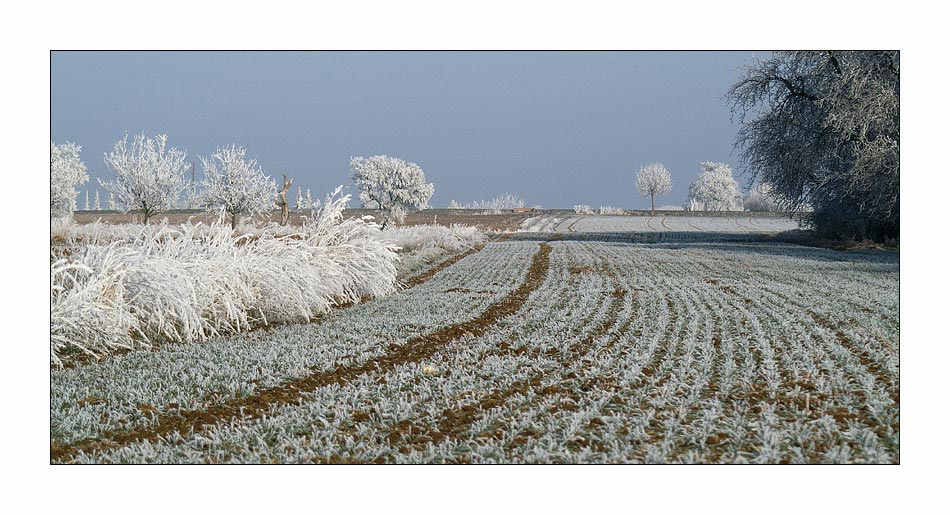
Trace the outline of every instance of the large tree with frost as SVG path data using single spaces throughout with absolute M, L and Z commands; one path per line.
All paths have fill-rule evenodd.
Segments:
M 50 197 L 51 211 L 51 218 L 69 217 L 75 209 L 78 192 L 75 187 L 88 181 L 89 177 L 86 171 L 86 167 L 79 157 L 81 147 L 73 143 L 58 145 L 51 141 L 50 170 L 51 176 L 50 181 L 51 193 Z
M 380 209 L 384 212 L 382 225 L 383 229 L 391 222 L 401 223 L 408 209 L 415 208 L 421 209 L 425 208 L 434 191 L 434 185 L 425 181 L 425 174 L 417 164 L 385 155 L 378 155 L 367 158 L 361 157 L 352 158 L 350 164 L 352 182 L 358 187 L 360 200 L 364 207 Z
M 643 197 L 650 196 L 651 200 L 651 212 L 655 212 L 654 202 L 655 196 L 662 195 L 670 192 L 672 187 L 672 181 L 670 173 L 661 163 L 655 162 L 641 167 L 637 175 L 636 185 L 638 193 Z
M 110 182 L 99 181 L 101 186 L 114 195 L 118 207 L 125 212 L 141 212 L 144 224 L 151 217 L 158 213 L 176 208 L 179 197 L 186 186 L 185 173 L 189 165 L 186 161 L 186 153 L 173 147 L 166 149 L 167 137 L 164 133 L 151 139 L 141 132 L 130 140 L 128 133 L 116 143 L 112 152 L 105 154 L 104 159 L 107 166 L 115 175 L 115 180 Z
M 754 181 L 769 184 L 774 194 L 792 210 L 806 211 L 806 218 L 822 237 L 887 239 L 899 237 L 899 132 L 900 56 L 898 51 L 800 51 L 776 53 L 747 67 L 743 76 L 728 92 L 742 125 L 736 144 Z
M 741 211 L 743 207 L 743 197 L 738 184 L 734 179 L 731 167 L 725 163 L 701 162 L 701 171 L 697 178 L 689 187 L 689 196 L 688 201 L 691 210 L 718 211 Z
M 246 147 L 232 146 L 217 149 L 209 158 L 200 157 L 204 172 L 204 178 L 200 183 L 196 201 L 199 206 L 211 212 L 223 212 L 230 216 L 232 230 L 236 227 L 242 216 L 251 216 L 268 212 L 274 207 L 274 200 L 278 192 L 275 182 L 264 172 L 255 159 L 246 159 Z

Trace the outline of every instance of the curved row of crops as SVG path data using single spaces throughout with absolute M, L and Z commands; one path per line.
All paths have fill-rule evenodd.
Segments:
M 723 216 L 696 216 L 686 215 L 668 216 L 664 215 L 650 216 L 637 215 L 627 216 L 573 215 L 562 217 L 544 215 L 526 220 L 522 225 L 522 230 L 534 232 L 587 233 L 699 233 L 732 234 L 759 234 L 774 233 L 798 229 L 798 223 L 786 217 L 761 215 L 745 213 L 737 213 Z
M 459 335 L 436 354 L 302 395 L 298 403 L 273 406 L 266 417 L 215 425 L 197 433 L 171 432 L 157 442 L 136 443 L 101 452 L 74 456 L 82 462 L 899 462 L 898 260 L 890 253 L 840 253 L 785 245 L 742 243 L 682 243 L 675 245 L 642 245 L 596 241 L 553 241 L 546 280 L 515 314 L 501 319 L 481 335 Z M 307 346 L 263 336 L 228 359 L 229 344 L 207 351 L 214 364 L 201 378 L 230 367 L 252 348 L 268 357 L 278 348 L 310 365 L 351 366 L 386 348 L 385 331 L 398 331 L 411 312 L 421 317 L 444 301 L 454 304 L 416 334 L 450 321 L 473 317 L 504 289 L 515 283 L 538 246 L 528 237 L 489 246 L 443 271 L 418 288 L 336 314 L 321 326 L 308 326 Z M 111 417 L 129 416 L 136 401 L 167 409 L 176 395 L 196 406 L 208 405 L 183 390 L 241 396 L 257 379 L 250 362 L 239 365 L 241 373 L 215 384 L 184 384 L 182 392 L 149 383 L 169 371 L 161 368 L 171 357 L 141 353 L 137 367 L 116 366 L 109 370 L 62 371 L 54 374 L 55 399 L 65 399 L 51 410 L 66 441 L 94 435 L 117 425 Z M 331 327 L 361 326 L 373 319 L 380 326 L 374 338 L 367 333 L 335 346 Z M 95 395 L 124 392 L 76 411 L 80 389 L 94 377 L 100 386 Z M 177 350 L 180 363 L 193 363 L 207 357 L 196 347 Z M 120 385 L 132 381 L 155 393 L 135 393 Z M 283 362 L 263 378 L 271 385 L 278 380 Z M 497 269 L 511 262 L 520 263 L 505 274 Z M 95 420 L 105 412 L 112 423 Z
M 195 345 L 186 344 L 166 345 L 154 350 L 140 350 L 72 368 L 51 370 L 51 436 L 61 444 L 96 436 L 106 431 L 147 426 L 154 410 L 174 409 L 187 410 L 201 409 L 227 398 L 245 395 L 318 370 L 330 370 L 363 362 L 408 339 L 473 317 L 491 303 L 514 289 L 525 273 L 536 246 L 493 243 L 480 252 L 469 256 L 438 274 L 438 282 L 430 281 L 399 293 L 330 313 L 320 324 L 292 324 L 211 340 Z

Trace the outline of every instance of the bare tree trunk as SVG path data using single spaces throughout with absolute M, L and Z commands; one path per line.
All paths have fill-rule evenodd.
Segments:
M 237 213 L 233 213 L 231 219 L 231 225 L 232 231 L 235 230 L 240 217 Z
M 289 218 L 289 204 L 286 197 L 287 192 L 293 183 L 292 179 L 288 180 L 286 175 L 283 175 L 283 188 L 278 193 L 277 203 L 281 209 L 281 218 L 280 225 L 287 225 Z
M 655 215 L 655 212 L 654 195 L 655 194 L 651 193 L 651 214 Z

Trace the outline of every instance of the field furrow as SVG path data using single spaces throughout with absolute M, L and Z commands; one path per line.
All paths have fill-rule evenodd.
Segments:
M 110 431 L 132 431 L 152 426 L 158 413 L 180 418 L 181 412 L 197 412 L 232 398 L 249 396 L 258 391 L 314 373 L 356 366 L 384 353 L 387 348 L 424 334 L 463 322 L 509 294 L 526 274 L 536 246 L 496 243 L 440 272 L 436 282 L 422 284 L 409 290 L 329 315 L 319 327 L 309 324 L 283 326 L 196 345 L 168 346 L 154 352 L 139 351 L 72 369 L 51 371 L 51 391 L 57 402 L 51 403 L 51 430 L 55 447 L 85 438 L 93 440 Z
M 467 303 L 475 303 L 487 278 L 474 272 L 474 267 L 506 267 L 493 253 L 519 257 L 523 264 L 505 273 L 522 284 L 496 293 L 465 321 L 361 353 L 359 358 L 277 386 L 258 387 L 247 395 L 232 395 L 200 409 L 212 424 L 161 425 L 146 438 L 117 438 L 123 445 L 75 447 L 68 457 L 78 462 L 365 463 L 600 463 L 637 462 L 768 463 L 899 462 L 899 404 L 897 290 L 899 267 L 895 258 L 884 253 L 841 253 L 766 243 L 680 242 L 673 244 L 635 244 L 621 238 L 571 234 L 556 242 L 547 234 L 517 233 L 507 242 L 491 244 L 442 271 L 418 287 L 401 293 L 419 309 L 432 309 L 435 291 L 469 296 Z M 347 324 L 380 314 L 357 306 L 346 312 Z M 454 274 L 465 272 L 478 276 L 464 281 Z

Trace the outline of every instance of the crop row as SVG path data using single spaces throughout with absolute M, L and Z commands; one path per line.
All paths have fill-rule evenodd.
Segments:
M 525 273 L 537 246 L 493 243 L 440 272 L 433 279 L 407 290 L 328 314 L 319 324 L 290 324 L 207 341 L 197 345 L 172 344 L 153 350 L 138 350 L 74 368 L 51 370 L 51 437 L 62 445 L 84 438 L 94 438 L 108 431 L 125 430 L 147 426 L 155 414 L 169 410 L 198 410 L 226 399 L 249 395 L 258 390 L 320 370 L 329 370 L 361 363 L 408 339 L 473 317 L 487 306 L 515 288 Z
M 754 234 L 775 233 L 799 228 L 798 223 L 786 217 L 765 217 L 739 213 L 733 216 L 607 216 L 588 215 L 559 218 L 546 215 L 526 220 L 521 230 L 536 232 L 590 233 L 687 233 Z
M 894 462 L 899 460 L 899 424 L 897 260 L 885 254 L 850 254 L 765 244 L 688 244 L 666 247 L 583 241 L 553 241 L 548 276 L 517 313 L 500 320 L 484 334 L 460 337 L 429 358 L 319 389 L 295 404 L 276 407 L 265 418 L 219 425 L 194 434 L 171 433 L 160 442 L 133 444 L 110 452 L 78 455 L 77 461 L 103 462 L 716 462 Z M 508 252 L 537 247 L 528 240 L 492 246 Z M 441 274 L 425 285 L 440 285 Z

